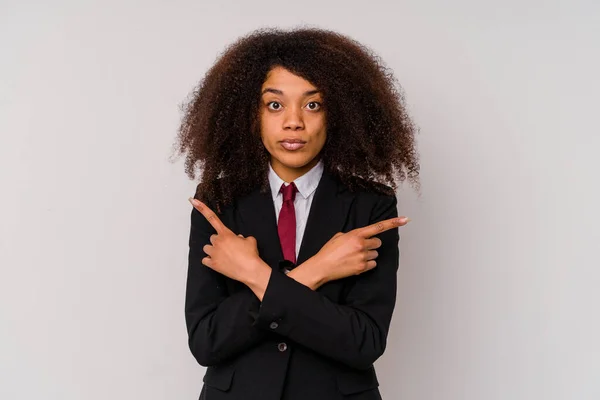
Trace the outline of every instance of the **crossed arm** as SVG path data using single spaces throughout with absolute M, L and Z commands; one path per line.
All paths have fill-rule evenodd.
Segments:
M 273 331 L 321 354 L 355 368 L 367 368 L 383 353 L 396 296 L 396 275 L 398 262 L 398 227 L 408 223 L 407 219 L 397 218 L 396 197 L 381 197 L 372 214 L 372 225 L 334 236 L 317 254 L 286 275 L 267 265 L 259 258 L 255 238 L 245 238 L 230 231 L 208 207 L 198 201 L 192 213 L 188 277 L 186 299 L 186 316 L 190 349 L 201 365 L 213 365 L 221 363 L 254 346 L 261 341 L 267 331 Z M 352 276 L 361 275 L 354 279 L 343 304 L 336 304 L 314 289 L 329 281 Z M 226 288 L 225 276 L 242 283 L 249 288 L 230 295 Z

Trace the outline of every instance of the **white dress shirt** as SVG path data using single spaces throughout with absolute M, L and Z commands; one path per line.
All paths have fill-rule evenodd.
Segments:
M 296 220 L 296 246 L 295 250 L 297 259 L 305 229 L 307 220 L 315 191 L 323 174 L 324 166 L 321 159 L 312 169 L 294 181 L 298 191 L 295 197 L 294 204 Z M 284 182 L 275 172 L 269 163 L 269 172 L 268 176 L 276 213 L 277 223 L 283 202 L 283 196 L 280 190 L 282 184 L 289 185 L 290 183 Z

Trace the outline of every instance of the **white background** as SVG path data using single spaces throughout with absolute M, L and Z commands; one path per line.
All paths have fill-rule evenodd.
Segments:
M 600 398 L 600 336 L 599 183 L 600 4 L 595 0 L 522 0 L 486 1 L 462 0 L 246 2 L 240 1 L 4 1 L 0 6 L 0 398 L 76 400 L 117 399 L 197 399 L 203 374 L 188 350 L 183 311 L 190 206 L 187 200 L 196 186 L 183 172 L 182 161 L 168 162 L 180 115 L 178 107 L 227 44 L 257 27 L 307 25 L 339 30 L 372 47 L 395 70 L 417 125 L 422 167 L 422 194 L 419 198 L 407 185 L 399 190 L 401 213 L 414 219 L 402 232 L 398 300 L 386 354 L 376 363 L 385 400 L 596 400 Z

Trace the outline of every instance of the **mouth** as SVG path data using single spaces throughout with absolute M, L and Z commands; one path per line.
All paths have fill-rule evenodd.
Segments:
M 299 139 L 286 139 L 281 141 L 280 140 L 280 145 L 286 150 L 290 151 L 294 151 L 298 150 L 302 148 L 306 145 L 306 142 Z

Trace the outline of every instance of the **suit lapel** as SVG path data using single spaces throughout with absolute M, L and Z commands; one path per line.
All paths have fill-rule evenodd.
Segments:
M 284 258 L 279 239 L 274 205 L 270 191 L 262 192 L 257 189 L 249 195 L 240 200 L 238 207 L 238 213 L 240 233 L 245 236 L 254 236 L 257 240 L 260 257 L 269 265 L 276 265 Z
M 342 185 L 328 172 L 324 171 L 314 195 L 296 264 L 299 265 L 318 252 L 328 240 L 343 229 L 346 221 L 349 208 L 354 198 L 353 194 Z M 239 201 L 237 216 L 239 220 L 239 233 L 245 236 L 254 236 L 257 240 L 260 257 L 269 265 L 276 265 L 284 259 L 278 235 L 275 209 L 270 191 L 262 192 L 258 189 Z
M 311 206 L 297 261 L 297 265 L 299 265 L 318 252 L 323 246 L 328 241 L 338 232 L 341 232 L 345 224 L 348 211 L 354 197 L 355 196 L 344 187 L 328 172 L 324 171 L 314 196 Z

